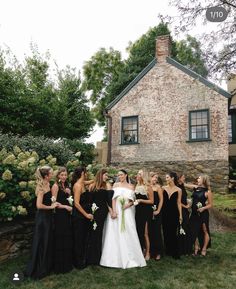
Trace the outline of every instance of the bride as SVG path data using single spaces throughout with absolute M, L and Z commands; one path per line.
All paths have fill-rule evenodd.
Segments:
M 135 267 L 141 267 L 146 266 L 146 264 L 141 248 L 136 229 L 134 199 L 134 186 L 128 183 L 128 173 L 124 170 L 120 170 L 118 174 L 119 182 L 114 184 L 113 188 L 114 192 L 112 203 L 112 213 L 108 215 L 104 228 L 103 239 L 102 258 L 101 256 L 100 265 L 108 267 L 123 268 L 123 269 Z

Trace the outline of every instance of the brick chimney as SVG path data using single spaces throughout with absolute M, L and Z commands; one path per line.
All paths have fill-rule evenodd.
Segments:
M 164 35 L 162 36 L 158 36 L 156 40 L 156 57 L 158 62 L 161 63 L 166 62 L 166 57 L 169 56 L 170 56 L 171 48 L 171 44 L 170 35 Z

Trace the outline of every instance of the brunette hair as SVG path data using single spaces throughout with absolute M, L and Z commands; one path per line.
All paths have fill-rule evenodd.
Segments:
M 127 175 L 126 178 L 126 180 L 129 184 L 129 179 L 127 171 L 123 169 L 118 170 L 120 171 Z
M 178 183 L 178 177 L 176 173 L 174 172 L 170 172 L 166 175 L 168 175 L 172 178 L 174 178 L 174 183 L 177 187 Z
M 83 172 L 86 173 L 86 167 L 82 166 L 78 167 L 76 167 L 72 175 L 71 185 L 72 189 L 74 185 L 81 177 Z
M 97 173 L 95 177 L 95 181 L 93 185 L 92 183 L 92 190 L 106 189 L 106 182 L 103 181 L 103 175 L 107 173 L 107 171 L 104 167 L 103 169 L 100 169 Z

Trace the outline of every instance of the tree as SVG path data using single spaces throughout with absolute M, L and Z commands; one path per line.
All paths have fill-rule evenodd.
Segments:
M 68 66 L 66 69 L 60 72 L 58 77 L 59 81 L 58 96 L 61 103 L 62 112 L 61 116 L 63 123 L 61 129 L 61 137 L 72 139 L 78 139 L 82 140 L 90 135 L 91 130 L 95 124 L 95 121 L 88 105 L 88 100 L 85 94 L 85 92 L 82 86 L 80 75 L 76 73 L 75 69 L 73 69 Z
M 165 35 L 170 33 L 167 23 L 162 22 L 157 26 L 151 28 L 134 43 L 129 43 L 127 50 L 128 54 L 128 58 L 122 61 L 120 57 L 120 53 L 111 49 L 107 51 L 103 49 L 97 52 L 84 66 L 84 72 L 86 87 L 91 90 L 91 99 L 94 105 L 95 116 L 100 125 L 105 125 L 105 118 L 103 114 L 105 108 L 116 96 L 120 94 L 125 87 L 155 58 L 155 52 L 156 40 L 157 36 Z M 188 36 L 187 40 L 178 43 L 172 40 L 171 54 L 173 58 L 204 76 L 206 76 L 207 73 L 201 54 L 200 44 L 195 38 Z M 118 62 L 113 60 L 116 59 L 118 55 Z
M 228 13 L 227 19 L 225 21 L 216 23 L 213 30 L 206 29 L 199 39 L 204 44 L 203 51 L 204 58 L 207 64 L 208 70 L 211 76 L 218 74 L 220 77 L 225 74 L 227 74 L 235 70 L 236 60 L 236 5 L 235 0 L 207 0 L 203 1 L 199 0 L 171 0 L 170 5 L 177 7 L 180 16 L 172 18 L 167 16 L 161 19 L 164 19 L 175 26 L 174 30 L 177 33 L 189 32 L 194 27 L 200 23 L 205 26 L 209 23 L 206 17 L 206 13 L 207 9 L 216 6 L 225 8 Z
M 49 63 L 50 59 L 39 54 L 36 50 L 32 50 L 32 56 L 26 57 L 24 65 L 20 65 L 12 55 L 5 51 L 0 52 L 0 130 L 4 133 L 11 133 L 23 136 L 29 134 L 36 136 L 43 136 L 54 138 L 63 138 L 80 139 L 81 141 L 89 135 L 95 122 L 89 106 L 89 102 L 82 87 L 80 76 L 76 74 L 74 70 L 68 67 L 66 70 L 58 71 L 57 79 L 52 81 L 49 74 L 50 68 Z

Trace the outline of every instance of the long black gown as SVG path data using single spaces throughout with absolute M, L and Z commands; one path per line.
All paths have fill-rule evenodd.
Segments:
M 99 189 L 92 192 L 92 204 L 95 203 L 98 208 L 95 212 L 94 215 L 94 222 L 96 222 L 97 226 L 95 230 L 94 230 L 93 226 L 93 222 L 92 221 L 89 230 L 89 234 L 87 252 L 87 265 L 99 265 L 101 257 L 102 251 L 102 242 L 104 222 L 105 222 L 108 212 L 108 204 L 111 208 L 111 201 L 114 191 L 110 190 L 103 189 Z
M 137 231 L 140 243 L 142 250 L 144 250 L 145 246 L 145 227 L 146 223 L 148 223 L 152 217 L 152 211 L 153 213 L 152 206 L 153 205 L 140 203 L 136 207 L 135 218 Z M 136 199 L 139 199 L 148 200 L 147 191 L 145 187 L 146 186 L 139 186 L 137 185 L 135 189 L 135 195 Z
M 151 257 L 155 258 L 157 255 L 161 255 L 163 252 L 163 247 L 162 228 L 162 210 L 159 214 L 149 219 L 148 224 L 148 229 L 150 244 L 150 253 Z M 157 191 L 153 191 L 154 197 L 154 206 L 155 204 L 157 209 L 158 208 L 159 202 L 159 198 L 158 193 Z
M 78 209 L 74 206 L 72 215 L 73 225 L 73 263 L 76 268 L 81 269 L 85 268 L 86 266 L 87 247 L 88 237 L 89 232 L 90 220 L 85 217 L 82 213 L 80 213 Z M 91 213 L 91 193 L 88 191 L 86 191 L 80 195 L 80 204 L 85 211 L 89 214 Z
M 179 258 L 180 256 L 179 252 L 178 239 L 179 217 L 179 213 L 177 203 L 178 196 L 178 192 L 177 191 L 173 193 L 172 194 L 169 199 L 168 193 L 164 190 L 163 193 L 163 198 L 162 217 L 163 231 L 164 241 L 165 251 L 166 255 L 172 256 L 174 258 Z
M 31 258 L 24 273 L 25 277 L 30 277 L 34 279 L 40 279 L 50 274 L 52 270 L 53 264 L 53 214 L 51 209 L 38 209 L 36 213 L 34 234 L 33 239 L 31 255 Z M 47 206 L 51 206 L 51 191 L 44 194 L 42 203 Z
M 73 239 L 72 234 L 72 230 L 71 213 L 65 209 L 61 209 L 57 208 L 54 217 L 55 226 L 54 235 L 54 246 L 55 250 L 54 261 L 54 269 L 55 273 L 65 273 L 71 271 L 73 267 L 72 262 Z M 70 205 L 67 199 L 70 196 L 59 187 L 57 198 L 57 202 L 61 203 L 62 205 L 66 205 L 70 206 Z
M 192 237 L 192 244 L 194 245 L 195 240 L 198 238 L 201 250 L 204 244 L 204 233 L 202 227 L 203 224 L 205 224 L 210 238 L 209 221 L 209 211 L 205 210 L 201 213 L 200 213 L 196 210 L 198 209 L 197 204 L 199 201 L 202 205 L 202 207 L 206 206 L 207 197 L 206 199 L 205 194 L 208 190 L 207 188 L 201 187 L 197 187 L 197 188 L 193 190 L 192 199 L 192 213 L 190 219 L 190 225 Z M 208 244 L 208 249 L 211 245 L 211 238 Z
M 183 230 L 184 228 L 185 234 L 186 235 L 179 235 L 179 244 L 180 254 L 183 255 L 187 255 L 192 253 L 191 231 L 190 227 L 189 216 L 189 211 L 187 208 L 183 208 L 182 206 L 182 219 L 183 217 L 182 226 Z M 181 203 L 185 205 L 187 205 L 187 193 L 184 184 L 179 184 L 178 187 L 181 188 L 182 192 L 182 196 Z

